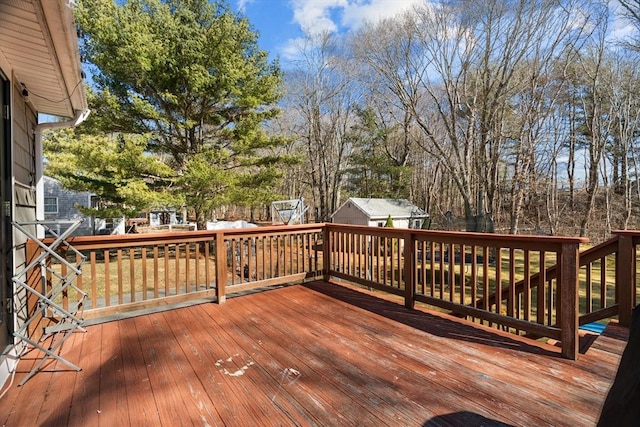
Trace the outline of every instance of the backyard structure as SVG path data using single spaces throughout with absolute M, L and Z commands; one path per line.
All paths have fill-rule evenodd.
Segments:
M 298 199 L 284 200 L 275 201 L 271 203 L 271 212 L 272 224 L 276 225 L 283 224 L 289 225 L 304 224 L 304 220 L 305 214 L 308 209 L 302 197 Z
M 170 226 L 174 225 L 179 223 L 178 219 L 177 210 L 173 208 L 151 208 L 148 213 L 148 223 L 149 227 Z
M 428 221 L 429 215 L 418 207 L 403 199 L 358 198 L 351 197 L 332 214 L 332 222 L 337 223 L 357 225 L 362 225 L 384 227 L 389 216 L 392 219 L 394 227 L 418 229 L 422 228 L 425 222 Z

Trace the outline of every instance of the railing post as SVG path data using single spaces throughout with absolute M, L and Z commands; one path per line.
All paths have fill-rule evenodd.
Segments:
M 579 314 L 578 307 L 578 289 L 579 245 L 574 243 L 562 245 L 560 257 L 560 266 L 558 279 L 558 284 L 560 289 L 559 302 L 560 314 L 559 324 L 561 329 L 562 354 L 565 358 L 576 360 L 579 353 L 578 318 Z
M 36 315 L 36 312 L 40 309 L 37 296 L 30 292 L 24 294 L 19 296 L 20 300 L 26 298 L 24 305 L 20 304 L 15 304 L 15 300 L 11 302 L 15 305 L 14 309 L 18 309 L 25 310 L 17 314 L 24 319 L 28 319 Z M 26 273 L 25 279 L 28 286 L 42 294 L 44 285 L 41 267 L 39 263 Z M 42 251 L 41 247 L 31 240 L 27 240 L 25 244 L 25 265 L 30 264 L 33 260 L 39 256 Z M 32 322 L 28 328 L 27 335 L 34 340 L 38 340 L 41 336 L 42 325 L 40 320 Z M 41 311 L 44 316 L 44 308 Z
M 630 326 L 634 302 L 634 282 L 633 277 L 635 254 L 635 248 L 633 244 L 633 236 L 621 234 L 618 237 L 618 252 L 616 258 L 616 300 L 618 307 L 619 324 L 622 326 Z
M 215 259 L 216 275 L 216 295 L 218 304 L 224 303 L 226 299 L 227 269 L 227 252 L 223 232 L 215 232 L 215 245 L 216 255 Z
M 323 281 L 330 281 L 330 258 L 331 252 L 330 235 L 331 235 L 328 224 L 323 225 L 323 255 L 322 259 L 323 263 Z
M 414 297 L 416 284 L 415 277 L 415 236 L 411 231 L 404 233 L 404 280 L 405 294 L 404 296 L 406 308 L 413 309 L 415 304 Z

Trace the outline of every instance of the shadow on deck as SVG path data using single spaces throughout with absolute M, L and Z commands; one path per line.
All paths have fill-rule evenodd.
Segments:
M 311 282 L 228 299 L 225 304 L 202 304 L 89 326 L 86 333 L 75 333 L 62 350 L 65 357 L 83 367 L 81 372 L 68 371 L 59 363 L 52 363 L 21 387 L 12 386 L 0 402 L 0 423 L 9 426 L 36 425 L 174 425 L 401 425 L 405 426 L 474 425 L 594 425 L 615 373 L 626 340 L 625 329 L 611 324 L 577 361 L 560 358 L 558 348 L 436 313 L 407 309 L 398 303 L 381 299 L 361 290 L 326 282 Z M 15 384 L 27 373 L 35 355 L 28 355 L 20 362 Z

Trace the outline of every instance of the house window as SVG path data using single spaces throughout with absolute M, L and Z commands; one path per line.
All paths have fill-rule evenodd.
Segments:
M 45 197 L 44 200 L 44 213 L 47 214 L 54 214 L 58 213 L 58 198 L 56 197 Z

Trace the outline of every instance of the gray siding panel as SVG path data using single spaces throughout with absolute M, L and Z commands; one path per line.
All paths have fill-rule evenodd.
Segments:
M 57 199 L 58 213 L 45 213 L 45 219 L 50 220 L 85 220 L 78 229 L 74 231 L 73 235 L 92 235 L 92 227 L 90 218 L 86 217 L 78 211 L 77 206 L 90 207 L 90 201 L 91 193 L 87 192 L 80 192 L 80 193 L 65 189 L 60 182 L 50 177 L 43 177 L 44 183 L 44 198 L 53 197 Z M 65 227 L 61 227 L 59 231 L 64 231 Z
M 13 106 L 12 113 L 12 127 L 13 171 L 15 182 L 13 190 L 14 220 L 18 222 L 29 222 L 36 220 L 36 197 L 34 183 L 35 179 L 35 138 L 33 130 L 37 121 L 37 115 L 24 100 L 20 93 L 20 88 L 14 83 L 12 93 Z M 14 246 L 16 250 L 14 256 L 14 271 L 19 270 L 25 263 L 24 245 L 27 239 L 23 233 L 15 231 L 14 236 Z
M 14 84 L 12 93 L 13 105 L 13 118 L 12 122 L 13 128 L 13 159 L 14 175 L 17 182 L 29 186 L 35 186 L 35 137 L 33 131 L 37 123 L 37 114 L 24 100 L 20 92 L 20 87 Z

